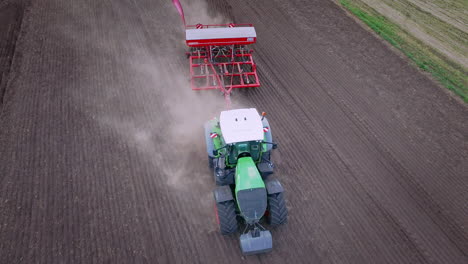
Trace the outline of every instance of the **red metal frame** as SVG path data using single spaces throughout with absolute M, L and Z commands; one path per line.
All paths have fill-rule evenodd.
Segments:
M 200 24 L 192 25 L 188 25 L 187 24 L 186 29 L 201 28 L 206 28 L 223 27 L 253 27 L 253 24 L 244 23 L 236 24 L 230 23 L 228 24 L 214 24 L 204 25 Z
M 250 38 L 248 42 L 241 38 L 235 38 L 233 39 L 199 40 L 194 44 L 190 44 L 187 40 L 187 45 L 192 48 L 187 54 L 190 62 L 191 90 L 211 90 L 216 89 L 221 90 L 224 94 L 227 104 L 230 105 L 230 101 L 229 97 L 232 89 L 241 88 L 257 87 L 260 86 L 255 63 L 252 56 L 253 50 L 246 48 L 246 44 L 255 43 Z M 222 27 L 252 27 L 252 24 L 231 24 L 203 25 L 199 24 L 197 25 L 190 25 L 186 27 L 188 29 Z

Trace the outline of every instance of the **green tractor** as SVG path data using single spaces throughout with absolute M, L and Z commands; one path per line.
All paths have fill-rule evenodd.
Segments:
M 272 142 L 272 136 L 268 121 L 263 112 L 260 116 L 255 108 L 250 109 L 239 109 L 220 112 L 220 118 L 215 118 L 205 123 L 205 133 L 208 156 L 209 166 L 213 171 L 215 181 L 217 186 L 214 192 L 217 218 L 222 235 L 228 235 L 243 229 L 240 238 L 240 246 L 243 254 L 248 255 L 269 252 L 272 248 L 272 234 L 261 225 L 265 222 L 272 226 L 277 226 L 286 223 L 288 214 L 283 194 L 284 189 L 278 180 L 268 178 L 272 174 L 274 167 L 270 159 L 272 150 L 278 146 Z

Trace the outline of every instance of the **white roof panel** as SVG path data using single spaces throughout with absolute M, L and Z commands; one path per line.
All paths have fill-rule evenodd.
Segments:
M 256 38 L 256 32 L 254 27 L 235 27 L 231 28 L 225 27 L 227 28 L 215 28 L 193 29 L 186 29 L 186 40 L 194 40 L 215 39 L 220 39 L 243 38 Z
M 249 141 L 260 141 L 264 139 L 263 125 L 260 116 L 255 108 L 248 109 L 239 109 L 226 111 L 222 111 L 220 117 L 220 125 L 222 134 L 226 144 Z

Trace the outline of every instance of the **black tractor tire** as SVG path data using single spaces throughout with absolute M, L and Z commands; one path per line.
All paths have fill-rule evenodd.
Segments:
M 238 226 L 237 217 L 235 209 L 235 205 L 234 201 L 230 200 L 232 201 L 227 201 L 219 203 L 216 203 L 217 217 L 220 229 L 220 232 L 224 235 L 228 235 L 234 233 L 238 230 Z
M 287 221 L 288 212 L 284 198 L 283 193 L 278 193 L 274 194 L 268 195 L 268 207 L 269 213 L 267 217 L 267 222 L 272 226 L 278 226 L 286 223 Z
M 213 169 L 214 167 L 214 158 L 208 155 L 208 164 L 210 169 Z

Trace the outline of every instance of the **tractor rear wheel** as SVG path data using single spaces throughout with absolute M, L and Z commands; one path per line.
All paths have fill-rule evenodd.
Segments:
M 234 201 L 230 200 L 232 201 L 227 201 L 220 203 L 216 203 L 216 210 L 217 218 L 221 233 L 224 235 L 228 235 L 233 233 L 237 231 L 238 227 L 237 217 L 236 216 L 235 205 Z
M 208 155 L 208 164 L 210 169 L 213 169 L 214 167 L 214 158 Z
M 288 213 L 284 198 L 283 193 L 278 193 L 274 194 L 268 195 L 268 207 L 269 213 L 267 217 L 267 220 L 270 225 L 275 226 L 281 225 L 287 222 L 287 217 Z

